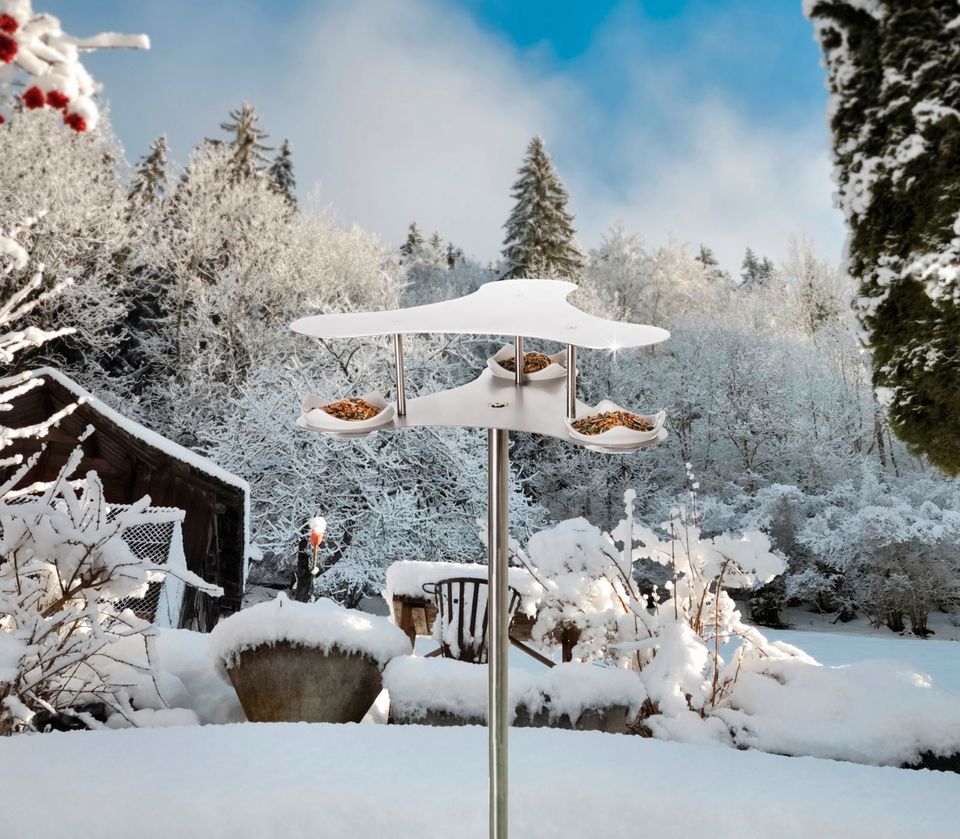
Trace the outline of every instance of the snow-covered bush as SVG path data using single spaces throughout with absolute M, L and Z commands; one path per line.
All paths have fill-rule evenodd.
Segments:
M 20 486 L 40 455 L 24 460 L 19 456 L 0 459 L 0 465 L 10 467 L 0 489 L 0 736 L 33 727 L 33 717 L 39 712 L 76 714 L 75 706 L 97 702 L 127 717 L 134 712 L 124 685 L 110 678 L 106 648 L 121 638 L 139 636 L 150 650 L 150 625 L 122 607 L 122 598 L 141 595 L 157 574 L 172 573 L 212 594 L 222 593 L 189 573 L 161 567 L 135 556 L 122 538 L 126 529 L 143 524 L 170 521 L 171 512 L 148 512 L 149 497 L 112 516 L 95 472 L 73 481 L 83 453 L 78 446 L 51 485 Z M 44 291 L 42 265 L 0 307 L 0 361 L 7 365 L 21 349 L 37 347 L 69 330 L 47 331 L 23 324 L 37 306 L 59 293 L 67 283 L 59 283 Z M 0 236 L 0 276 L 15 283 L 29 263 L 29 255 L 15 238 Z M 40 423 L 20 428 L 0 426 L 0 453 L 18 439 L 42 438 L 62 417 L 75 409 L 72 405 Z M 44 381 L 38 377 L 11 376 L 0 380 L 0 408 Z M 79 714 L 85 725 L 96 721 L 88 714 Z
M 575 626 L 579 636 L 571 651 L 574 658 L 583 660 L 602 659 L 614 665 L 638 671 L 647 693 L 642 725 L 646 732 L 689 726 L 694 717 L 704 718 L 726 703 L 743 663 L 756 658 L 791 656 L 790 650 L 768 642 L 759 632 L 745 623 L 724 585 L 746 589 L 771 580 L 785 569 L 784 559 L 771 551 L 769 539 L 759 531 L 702 538 L 696 517 L 696 492 L 691 493 L 691 510 L 679 509 L 675 517 L 661 525 L 658 532 L 634 520 L 634 490 L 627 490 L 624 497 L 626 515 L 609 536 L 582 519 L 566 522 L 532 537 L 524 559 L 545 590 L 533 637 L 548 647 L 560 643 L 558 627 Z M 666 597 L 655 586 L 647 592 L 639 585 L 635 566 L 647 560 L 667 569 Z M 735 640 L 735 653 L 727 663 L 720 649 Z
M 808 520 L 799 535 L 800 541 L 810 550 L 830 558 L 834 571 L 847 579 L 858 604 L 877 626 L 885 624 L 895 631 L 903 631 L 905 616 L 914 635 L 927 635 L 927 617 L 933 609 L 952 610 L 960 606 L 960 511 L 956 492 L 937 493 L 928 481 L 888 481 L 872 472 L 866 472 L 858 488 L 850 483 L 839 484 L 824 497 L 823 506 L 817 516 Z
M 78 715 L 87 726 L 95 724 L 92 717 L 74 709 L 94 702 L 132 720 L 133 709 L 125 683 L 116 681 L 109 667 L 109 646 L 120 639 L 138 636 L 146 646 L 148 666 L 153 635 L 150 624 L 123 607 L 123 598 L 143 596 L 149 583 L 163 574 L 173 574 L 215 596 L 223 593 L 190 573 L 157 565 L 135 556 L 122 537 L 133 526 L 171 521 L 175 513 L 148 511 L 148 497 L 113 515 L 103 496 L 102 484 L 92 471 L 77 483 L 70 481 L 82 455 L 78 448 L 52 484 L 26 494 L 13 491 L 35 462 L 28 459 L 0 488 L 0 699 L 0 736 L 32 728 L 34 715 L 41 711 Z

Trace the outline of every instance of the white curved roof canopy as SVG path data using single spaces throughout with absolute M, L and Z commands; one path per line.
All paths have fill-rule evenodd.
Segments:
M 531 337 L 596 349 L 608 349 L 638 347 L 659 343 L 669 338 L 669 331 L 653 326 L 606 320 L 586 313 L 570 304 L 565 298 L 578 287 L 574 283 L 552 280 L 528 279 L 496 281 L 484 284 L 476 292 L 461 298 L 415 307 L 378 312 L 320 315 L 301 318 L 290 326 L 295 332 L 315 338 L 346 338 L 392 334 L 425 333 L 482 334 Z

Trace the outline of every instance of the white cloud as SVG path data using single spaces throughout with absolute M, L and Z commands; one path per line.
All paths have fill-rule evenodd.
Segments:
M 494 257 L 501 243 L 501 226 L 510 208 L 509 190 L 527 142 L 533 134 L 559 135 L 564 115 L 573 109 L 577 94 L 562 80 L 526 70 L 515 53 L 478 29 L 467 16 L 434 3 L 411 0 L 405 3 L 373 2 L 342 4 L 315 17 L 303 45 L 292 79 L 271 109 L 284 111 L 298 140 L 295 150 L 301 181 L 320 180 L 323 197 L 332 203 L 343 220 L 357 222 L 398 242 L 413 219 L 427 232 L 436 229 L 468 251 L 486 259 Z
M 244 98 L 257 105 L 274 140 L 292 139 L 297 180 L 303 193 L 319 181 L 323 201 L 331 204 L 345 223 L 355 222 L 397 243 L 413 219 L 484 260 L 497 258 L 510 202 L 509 190 L 530 136 L 542 133 L 571 192 L 582 244 L 590 248 L 618 217 L 656 243 L 670 234 L 686 242 L 711 244 L 728 268 L 737 268 L 745 245 L 777 258 L 792 234 L 811 233 L 825 255 L 839 257 L 842 237 L 841 215 L 832 209 L 824 116 L 815 113 L 791 126 L 753 123 L 717 92 L 699 92 L 684 80 L 684 56 L 652 59 L 614 18 L 578 65 L 605 66 L 623 104 L 614 112 L 591 102 L 573 69 L 568 74 L 479 26 L 467 14 L 439 0 L 333 0 L 292 19 L 248 1 L 242 8 L 217 0 L 198 8 L 182 0 L 171 0 L 163 15 L 150 15 L 142 27 L 154 35 L 154 50 L 134 80 L 106 78 L 121 135 L 171 132 L 178 158 L 200 137 L 216 134 L 216 124 Z M 194 24 L 183 34 L 171 23 L 190 13 Z M 131 103 L 150 103 L 144 112 Z

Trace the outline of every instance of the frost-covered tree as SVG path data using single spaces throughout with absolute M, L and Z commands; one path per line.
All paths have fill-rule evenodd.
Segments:
M 825 58 L 839 202 L 850 230 L 849 271 L 859 286 L 855 304 L 866 344 L 871 351 L 873 380 L 888 408 L 893 429 L 909 446 L 949 473 L 960 473 L 960 280 L 960 45 L 957 4 L 948 0 L 805 0 L 805 11 L 812 18 Z
M 269 168 L 269 161 L 267 155 L 272 149 L 263 143 L 269 135 L 259 126 L 260 118 L 253 106 L 244 101 L 241 107 L 230 112 L 229 120 L 221 124 L 220 128 L 232 136 L 229 142 L 231 153 L 228 159 L 226 169 L 233 180 L 247 179 Z
M 425 241 L 416 223 L 412 222 L 409 227 L 408 233 L 406 239 L 400 248 L 400 253 L 406 258 L 413 256 L 415 252 L 423 246 Z
M 616 224 L 604 236 L 599 247 L 590 252 L 589 259 L 581 274 L 581 299 L 584 292 L 595 298 L 588 306 L 601 310 L 612 319 L 659 324 L 686 311 L 695 300 L 700 306 L 714 300 L 718 292 L 711 284 L 706 266 L 688 253 L 685 247 L 673 241 L 650 252 L 646 248 L 643 236 L 627 232 L 622 224 Z
M 136 166 L 127 189 L 127 198 L 130 203 L 130 216 L 134 216 L 145 206 L 161 201 L 164 197 L 167 186 L 167 143 L 165 135 L 161 135 L 151 145 L 150 150 Z
M 519 171 L 519 176 L 511 189 L 515 205 L 505 225 L 506 235 L 504 242 L 503 256 L 508 266 L 506 277 L 543 277 L 576 278 L 584 263 L 584 257 L 576 243 L 572 216 L 567 209 L 569 195 L 558 175 L 540 137 L 534 137 L 529 144 L 524 162 Z
M 276 156 L 269 166 L 268 173 L 273 182 L 275 189 L 284 196 L 292 208 L 297 208 L 297 201 L 295 192 L 296 184 L 293 172 L 293 167 L 291 146 L 288 139 L 284 139 Z
M 75 282 L 59 296 L 48 300 L 32 314 L 33 324 L 42 328 L 74 327 L 74 334 L 17 357 L 16 365 L 36 364 L 41 357 L 54 365 L 69 365 L 72 376 L 92 386 L 105 369 L 115 369 L 123 357 L 119 350 L 125 342 L 125 307 L 123 299 L 123 264 L 137 230 L 126 219 L 127 201 L 119 167 L 123 155 L 105 117 L 96 130 L 78 136 L 62 128 L 58 114 L 49 109 L 17 120 L 0 130 L 0 196 L 0 229 L 16 226 L 24 217 L 39 216 L 28 232 L 30 259 L 43 264 L 52 275 L 74 278 Z
M 751 248 L 747 246 L 741 268 L 741 286 L 749 290 L 765 284 L 771 279 L 775 271 L 775 267 L 770 259 L 766 257 L 758 257 Z
M 927 621 L 930 611 L 956 609 L 960 603 L 960 516 L 957 489 L 933 484 L 928 480 L 898 480 L 868 470 L 858 487 L 848 481 L 837 485 L 825 495 L 816 516 L 807 520 L 799 533 L 800 542 L 820 556 L 829 557 L 833 572 L 842 575 L 853 599 L 878 626 L 885 624 L 895 631 L 903 631 L 905 616 L 914 634 L 923 636 L 928 633 Z

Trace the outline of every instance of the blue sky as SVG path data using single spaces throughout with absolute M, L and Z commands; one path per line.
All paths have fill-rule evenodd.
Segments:
M 839 259 L 843 235 L 841 220 L 831 201 L 823 77 L 818 51 L 798 0 L 558 0 L 322 0 L 225 0 L 145 2 L 47 0 L 41 7 L 60 16 L 69 31 L 82 35 L 106 29 L 150 34 L 154 48 L 146 54 L 108 52 L 89 57 L 88 67 L 105 86 L 114 124 L 131 160 L 138 157 L 156 134 L 166 133 L 180 163 L 202 136 L 215 136 L 228 110 L 244 99 L 256 104 L 273 139 L 291 138 L 300 193 L 347 223 L 358 223 L 394 243 L 412 220 L 453 240 L 481 260 L 496 257 L 509 204 L 509 188 L 529 136 L 541 133 L 569 189 L 582 245 L 592 248 L 618 219 L 655 245 L 668 238 L 712 244 L 728 267 L 736 267 L 746 245 L 779 258 L 793 235 L 811 235 L 826 257 Z

